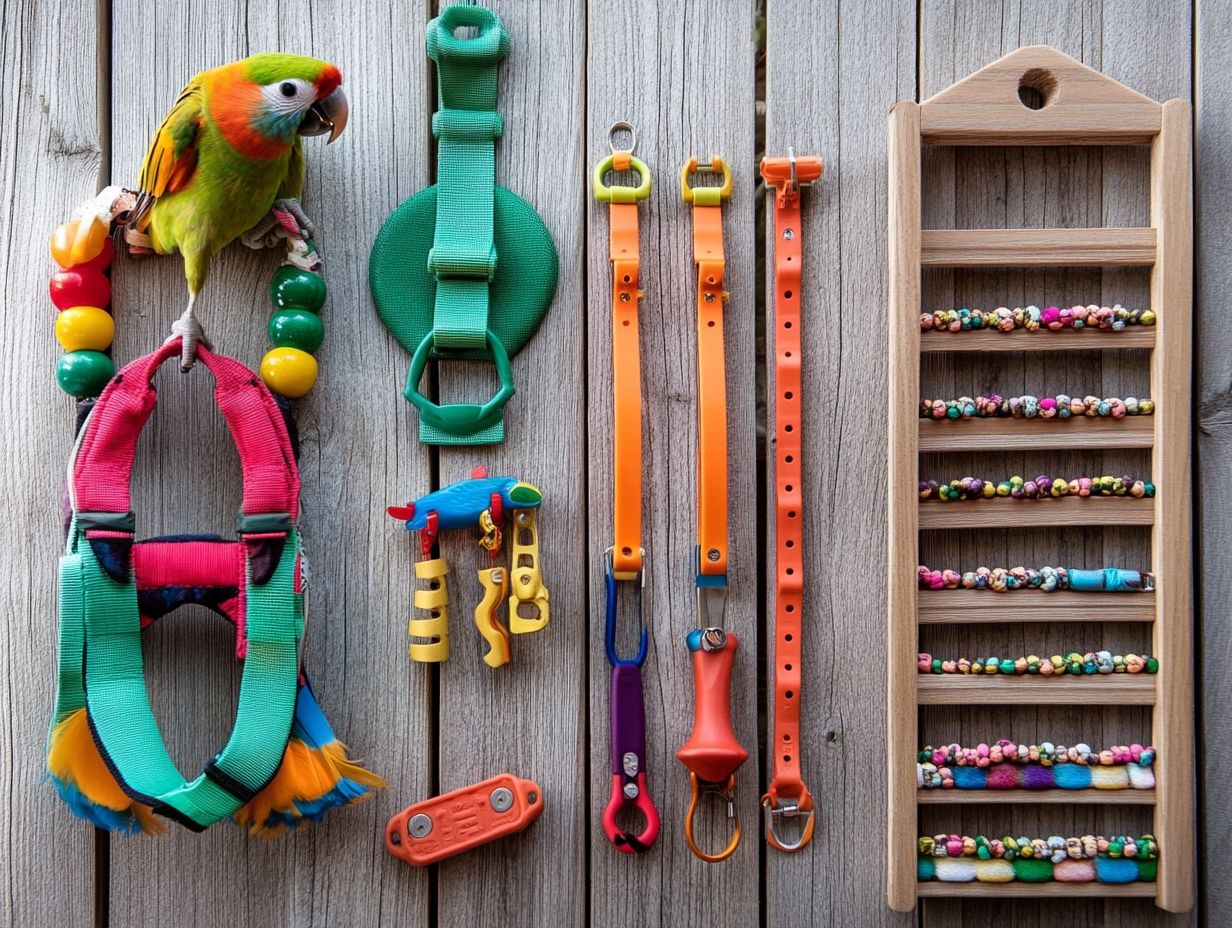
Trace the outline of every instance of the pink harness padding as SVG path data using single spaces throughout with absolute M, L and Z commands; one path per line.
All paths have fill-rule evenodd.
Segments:
M 242 590 L 245 584 L 246 547 L 244 542 L 151 540 L 134 545 L 132 551 L 133 564 L 138 590 L 171 587 L 204 587 L 237 586 Z
M 72 476 L 78 512 L 128 513 L 132 508 L 130 484 L 137 440 L 156 404 L 157 394 L 150 379 L 166 359 L 179 356 L 180 338 L 169 340 L 160 349 L 127 365 L 110 381 L 87 420 Z M 246 515 L 286 513 L 294 520 L 297 516 L 300 478 L 283 417 L 269 390 L 251 370 L 227 357 L 215 355 L 202 345 L 196 354 L 215 378 L 215 398 L 235 441 L 243 471 L 243 511 Z

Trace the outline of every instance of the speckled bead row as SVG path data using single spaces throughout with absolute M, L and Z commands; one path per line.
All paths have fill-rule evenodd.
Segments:
M 975 747 L 963 747 L 956 743 L 937 748 L 927 747 L 917 753 L 917 787 L 921 789 L 1151 789 L 1156 785 L 1152 767 L 1156 754 L 1154 748 L 1140 745 L 1114 746 L 1095 753 L 1086 743 L 1067 748 L 1046 742 L 1040 745 L 1016 744 L 1006 738 L 991 745 L 982 743 Z
M 1097 752 L 1087 744 L 1081 743 L 1071 747 L 1045 742 L 1038 744 L 1020 744 L 1008 739 L 1001 739 L 991 744 L 981 743 L 974 747 L 965 747 L 956 742 L 936 747 L 926 746 L 918 751 L 917 760 L 922 763 L 931 763 L 938 766 L 983 767 L 998 763 L 1035 764 L 1046 766 L 1069 764 L 1092 766 L 1097 765 L 1107 766 L 1132 763 L 1150 767 L 1156 758 L 1156 748 L 1138 744 L 1115 746 Z
M 918 585 L 923 589 L 937 590 L 944 589 L 972 589 L 1002 592 L 1024 589 L 1039 589 L 1047 592 L 1069 589 L 1068 572 L 1066 568 L 1045 566 L 1038 569 L 1025 567 L 995 568 L 980 567 L 973 571 L 962 573 L 952 570 L 935 570 L 922 565 L 917 568 Z
M 1091 304 L 1086 306 L 1077 305 L 1067 308 L 1052 306 L 1041 309 L 1034 305 L 1023 308 L 1000 307 L 986 311 L 975 309 L 941 310 L 920 315 L 920 326 L 923 331 L 961 332 L 984 329 L 994 329 L 1004 332 L 1023 330 L 1031 332 L 1091 328 L 1119 331 L 1128 326 L 1137 325 L 1150 326 L 1156 323 L 1156 314 L 1151 310 L 1129 310 L 1119 304 L 1110 307 Z
M 964 396 L 949 400 L 937 399 L 924 399 L 920 401 L 919 418 L 935 420 L 955 420 L 971 418 L 1015 418 L 1064 419 L 1075 417 L 1123 419 L 1128 416 L 1152 415 L 1155 410 L 1154 400 L 1129 397 L 1122 399 L 1117 397 L 1103 398 L 1094 396 L 1072 397 L 1066 394 L 1040 397 L 1029 395 L 1004 398 L 996 394 L 974 397 Z
M 928 652 L 919 652 L 917 662 L 919 672 L 926 674 L 1015 675 L 1085 675 L 1124 673 L 1135 674 L 1140 673 L 1155 674 L 1158 670 L 1158 660 L 1148 655 L 1127 654 L 1123 655 L 1102 650 L 1082 654 L 1071 652 L 1065 656 L 1057 655 L 1042 659 L 1034 655 L 1013 659 L 996 657 L 950 660 L 936 658 Z
M 921 500 L 935 500 L 944 501 L 1002 498 L 1038 500 L 1075 496 L 1080 498 L 1118 496 L 1129 496 L 1135 498 L 1154 498 L 1156 491 L 1154 484 L 1129 475 L 1117 476 L 1110 475 L 1077 477 L 1067 480 L 1042 474 L 1028 481 L 1017 475 L 995 483 L 989 479 L 969 476 L 942 483 L 934 480 L 922 481 L 918 484 L 918 495 Z
M 1007 836 L 994 838 L 942 834 L 920 837 L 917 847 L 917 877 L 920 881 L 1005 883 L 1017 881 L 1033 883 L 1054 882 L 1120 884 L 1156 880 L 1159 846 L 1152 835 L 1103 837 L 1097 836 L 1032 838 Z
M 1080 592 L 1115 592 L 1134 593 L 1154 590 L 1154 578 L 1150 573 L 1123 568 L 1109 567 L 1092 569 L 1043 566 L 1037 569 L 1028 567 L 996 568 L 979 567 L 975 570 L 961 573 L 951 569 L 933 569 L 921 564 L 917 568 L 918 588 L 926 590 L 989 590 L 995 592 L 1007 592 L 1022 589 L 1036 589 L 1046 592 L 1058 590 L 1072 590 Z

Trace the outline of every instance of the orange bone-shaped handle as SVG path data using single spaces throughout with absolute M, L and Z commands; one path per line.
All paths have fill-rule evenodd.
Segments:
M 730 685 L 733 665 L 739 642 L 736 635 L 716 629 L 698 629 L 685 640 L 693 654 L 695 693 L 695 718 L 693 730 L 688 740 L 677 752 L 677 758 L 702 780 L 714 783 L 724 783 L 745 761 L 749 754 L 739 743 L 731 726 L 730 707 Z M 726 639 L 718 648 L 707 649 L 707 635 L 715 632 Z

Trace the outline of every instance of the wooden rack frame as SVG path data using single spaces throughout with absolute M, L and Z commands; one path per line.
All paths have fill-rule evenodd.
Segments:
M 1194 899 L 1192 620 L 1191 614 L 1190 385 L 1192 267 L 1191 116 L 1188 101 L 1155 102 L 1045 45 L 1015 51 L 920 104 L 906 100 L 894 105 L 889 118 L 889 338 L 888 777 L 887 898 L 892 909 L 911 910 L 919 897 L 1087 896 L 1105 898 L 1154 896 L 1157 907 L 1178 913 L 1192 908 Z M 1157 496 L 1136 511 L 1103 509 L 1098 499 L 1062 510 L 1046 501 L 1050 523 L 1015 507 L 1013 525 L 1078 524 L 1150 524 L 1155 593 L 1149 597 L 1023 591 L 992 603 L 993 593 L 917 592 L 918 533 L 931 527 L 916 494 L 919 452 L 940 450 L 932 424 L 917 419 L 921 351 L 1026 351 L 1149 349 L 1151 394 L 1157 403 L 1153 421 L 1036 424 L 1017 420 L 957 423 L 944 451 L 1068 448 L 1149 448 Z M 1151 704 L 1157 788 L 1147 796 L 1127 790 L 1124 804 L 1153 804 L 1154 832 L 1161 848 L 1157 881 L 1154 885 L 916 883 L 917 804 L 990 802 L 985 795 L 919 796 L 915 755 L 920 705 L 1037 702 L 1041 682 L 1085 684 L 1050 688 L 1050 698 L 1086 704 Z M 1032 146 L 1111 145 L 1150 144 L 1150 226 L 1146 228 L 957 230 L 921 229 L 921 146 Z M 1122 332 L 921 334 L 922 267 L 1014 267 L 1018 266 L 1150 266 L 1150 307 L 1158 314 L 1156 326 Z M 1152 654 L 1161 660 L 1156 676 L 1044 681 L 1034 678 L 918 678 L 916 667 L 920 624 L 1007 622 L 1096 622 L 1109 620 L 1151 622 Z M 995 802 L 1083 802 L 1089 799 L 1066 791 L 1063 795 L 1034 794 Z M 959 526 L 957 503 L 946 508 L 946 528 L 983 526 L 975 505 Z M 1023 85 L 1041 93 L 1044 106 L 1030 110 L 1018 98 Z M 1119 798 L 1108 792 L 1097 799 L 1110 805 Z

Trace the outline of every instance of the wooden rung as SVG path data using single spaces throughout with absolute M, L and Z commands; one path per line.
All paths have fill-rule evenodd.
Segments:
M 1149 882 L 1136 882 L 1124 884 L 1046 882 L 1042 883 L 1019 882 L 999 883 L 983 883 L 976 881 L 965 883 L 949 883 L 937 881 L 917 882 L 916 895 L 922 898 L 934 897 L 999 898 L 1073 897 L 1102 898 L 1153 898 L 1156 894 L 1156 884 Z
M 1003 594 L 988 591 L 964 590 L 921 590 L 918 594 L 918 620 L 921 625 L 954 624 L 985 624 L 1059 622 L 1154 622 L 1156 615 L 1155 592 L 1131 593 L 1098 593 L 1092 592 L 1021 590 Z
M 1037 500 L 1017 500 L 1001 498 L 988 500 L 965 500 L 946 502 L 935 500 L 922 501 L 919 506 L 919 530 L 927 530 L 1034 527 L 1091 526 L 1152 526 L 1156 509 L 1152 500 L 1123 497 L 1098 497 L 1084 498 L 1068 496 L 1057 499 Z
M 1139 144 L 1148 142 L 1160 131 L 1161 111 L 1158 103 L 1074 104 L 1029 110 L 1017 102 L 1002 104 L 967 103 L 949 104 L 926 102 L 920 106 L 922 142 L 932 145 L 970 146 L 1022 146 Z
M 1156 341 L 1156 327 L 1135 325 L 1121 331 L 1087 328 L 1078 330 L 1068 329 L 1057 332 L 1046 332 L 982 330 L 957 333 L 931 331 L 921 332 L 921 353 L 942 352 L 1050 351 L 1153 349 Z
M 975 419 L 943 420 L 921 419 L 919 423 L 919 452 L 1020 451 L 1086 449 L 1150 448 L 1154 441 L 1154 422 L 1152 416 L 1134 416 L 1119 420 L 1081 416 L 1064 419 Z
M 927 789 L 919 791 L 917 802 L 922 805 L 1012 805 L 1027 804 L 1060 805 L 1080 804 L 1095 805 L 1155 805 L 1155 789 L 1090 789 L 1053 789 L 1039 790 L 1017 789 L 1000 790 L 980 789 Z
M 1052 229 L 995 229 L 921 230 L 921 266 L 927 267 L 1111 266 L 1152 266 L 1156 257 L 1156 230 L 1149 227 L 1136 228 Z
M 944 674 L 917 674 L 917 697 L 919 705 L 1035 704 L 1049 705 L 1154 705 L 1156 675 L 1122 673 L 1105 675 L 1019 676 Z

